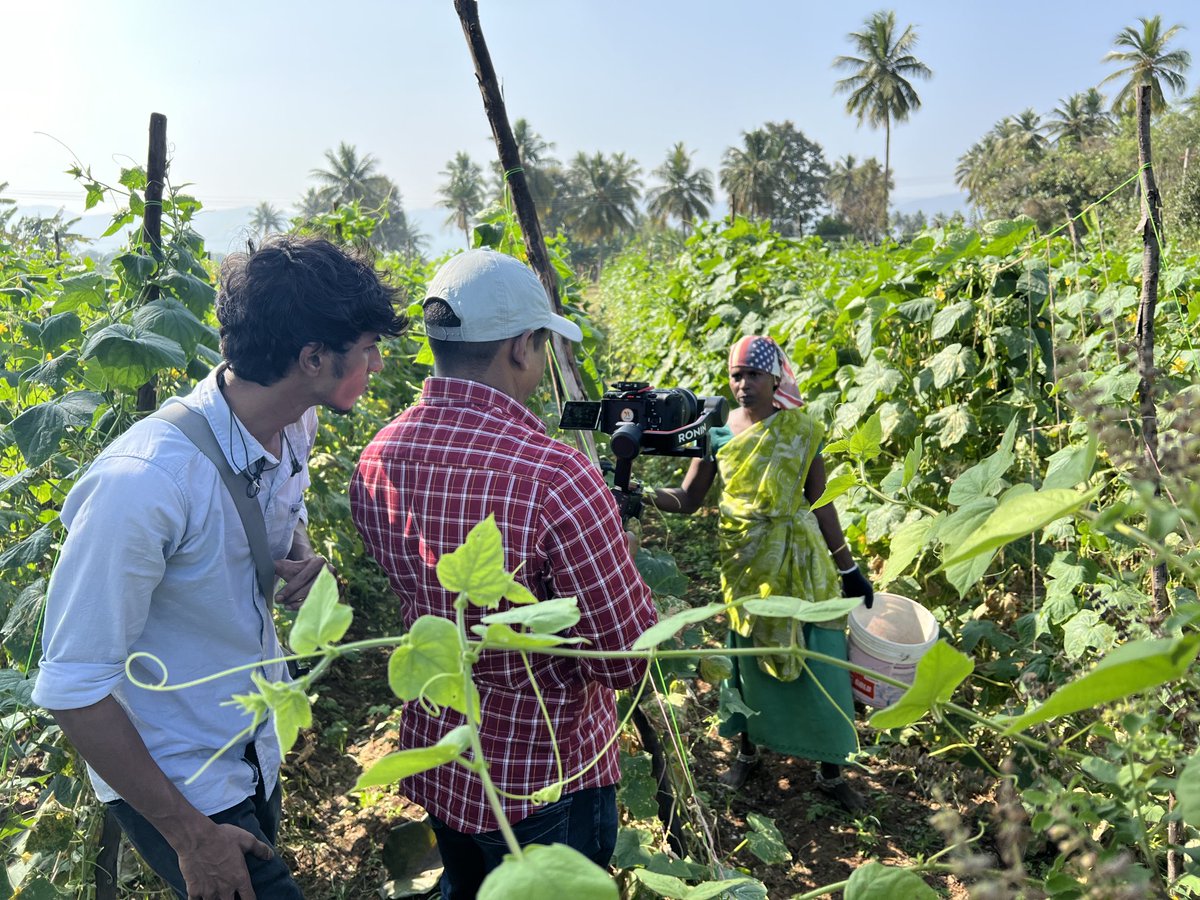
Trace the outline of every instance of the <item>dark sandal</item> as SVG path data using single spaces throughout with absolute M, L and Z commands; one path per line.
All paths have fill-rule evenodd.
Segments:
M 739 752 L 734 762 L 725 773 L 721 774 L 718 778 L 719 783 L 724 787 L 733 791 L 740 790 L 760 763 L 758 754 L 746 754 Z
M 817 772 L 816 785 L 819 790 L 836 801 L 848 812 L 860 812 L 867 809 L 869 805 L 863 796 L 853 789 L 841 774 L 830 779 Z

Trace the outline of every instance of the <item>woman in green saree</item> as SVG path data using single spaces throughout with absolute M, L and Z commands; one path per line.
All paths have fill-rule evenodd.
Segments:
M 869 607 L 873 601 L 873 589 L 852 558 L 832 503 L 813 511 L 808 506 L 825 490 L 825 470 L 821 454 L 824 426 L 803 411 L 784 353 L 770 337 L 748 336 L 730 348 L 729 385 L 737 403 L 725 428 L 709 435 L 717 447 L 716 462 L 694 459 L 680 488 L 659 488 L 647 497 L 660 511 L 690 514 L 700 508 L 719 471 L 722 479 L 720 534 L 722 586 L 726 602 L 765 592 L 819 601 L 841 596 L 861 596 Z M 736 658 L 728 686 L 754 714 L 734 713 L 721 725 L 722 736 L 740 735 L 740 752 L 721 782 L 736 790 L 743 785 L 758 762 L 757 745 L 820 762 L 816 784 L 850 810 L 864 807 L 864 800 L 843 780 L 841 767 L 856 747 L 850 679 L 845 669 L 784 655 Z M 792 621 L 730 611 L 730 646 L 784 646 L 791 641 Z M 803 626 L 805 647 L 839 659 L 847 659 L 843 621 Z

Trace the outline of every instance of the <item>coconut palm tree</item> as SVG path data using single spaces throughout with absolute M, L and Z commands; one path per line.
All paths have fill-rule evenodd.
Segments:
M 439 205 L 452 211 L 446 220 L 446 224 L 453 225 L 463 231 L 467 246 L 471 246 L 470 224 L 472 217 L 484 206 L 484 191 L 483 172 L 480 166 L 471 160 L 467 152 L 459 151 L 440 173 L 447 177 L 447 181 L 438 189 L 442 199 Z
M 7 198 L 0 196 L 0 233 L 4 232 L 8 222 L 16 214 L 16 201 L 11 198 Z M 10 182 L 0 182 L 0 195 L 8 188 Z
M 1113 110 L 1132 114 L 1136 104 L 1137 87 L 1148 84 L 1151 89 L 1151 112 L 1160 112 L 1166 108 L 1163 83 L 1177 94 L 1185 89 L 1185 74 L 1190 66 L 1190 52 L 1180 49 L 1168 51 L 1166 46 L 1184 26 L 1176 24 L 1163 31 L 1161 16 L 1139 17 L 1141 28 L 1127 26 L 1114 39 L 1115 48 L 1104 57 L 1102 61 L 1120 63 L 1122 68 L 1103 79 L 1101 83 L 1125 79 L 1113 102 Z
M 706 218 L 714 198 L 712 173 L 706 168 L 692 170 L 691 154 L 687 151 L 683 142 L 679 142 L 673 147 L 664 163 L 651 173 L 663 183 L 650 189 L 648 193 L 649 211 L 654 219 L 664 222 L 671 217 L 678 218 L 685 232 L 689 230 L 692 219 Z
M 1112 130 L 1112 120 L 1110 114 L 1104 109 L 1104 98 L 1096 88 L 1091 88 L 1087 91 L 1074 94 L 1062 101 L 1054 110 L 1046 127 L 1055 137 L 1056 142 L 1066 142 L 1081 145 L 1091 138 L 1105 134 Z
M 286 220 L 282 212 L 266 201 L 259 203 L 251 217 L 251 226 L 260 237 L 276 232 L 282 231 L 286 225 Z
M 330 211 L 331 205 L 321 191 L 314 187 L 309 187 L 297 202 L 297 211 L 299 216 L 304 219 L 310 219 Z
M 731 147 L 724 152 L 720 174 L 720 184 L 729 196 L 731 214 L 769 220 L 773 216 L 778 176 L 776 149 L 769 133 L 764 128 L 743 133 L 743 148 Z
M 550 214 L 556 191 L 555 174 L 561 170 L 559 162 L 550 154 L 555 145 L 547 141 L 523 118 L 518 118 L 513 124 L 513 135 L 527 186 L 543 224 Z M 505 174 L 500 163 L 494 160 L 492 167 L 495 178 L 495 195 L 498 202 L 503 200 L 505 188 Z
M 859 56 L 838 56 L 833 63 L 835 68 L 850 70 L 852 74 L 836 83 L 835 91 L 849 94 L 845 109 L 856 116 L 860 125 L 865 121 L 873 127 L 883 126 L 885 130 L 884 191 L 884 225 L 886 229 L 887 192 L 890 181 L 890 134 L 892 122 L 906 122 L 911 112 L 920 108 L 920 99 L 912 84 L 912 79 L 929 79 L 933 71 L 911 53 L 918 38 L 913 26 L 907 26 L 897 38 L 894 11 L 880 11 L 873 14 L 864 22 L 864 30 L 847 35 Z
M 607 158 L 601 151 L 589 156 L 581 151 L 572 160 L 568 174 L 572 193 L 572 208 L 569 217 L 569 224 L 576 236 L 585 241 L 597 243 L 605 241 L 621 233 L 634 230 L 638 217 L 638 202 L 641 196 L 641 170 L 636 161 L 619 152 Z
M 835 162 L 826 181 L 826 196 L 831 206 L 836 210 L 841 210 L 853 190 L 853 175 L 857 165 L 857 160 L 851 153 Z
M 997 127 L 1002 141 L 1009 147 L 1029 160 L 1039 159 L 1048 147 L 1048 142 L 1044 134 L 1040 116 L 1030 107 L 1021 113 L 1003 120 Z
M 309 175 L 322 184 L 320 194 L 329 207 L 357 201 L 366 206 L 379 207 L 387 196 L 391 185 L 387 178 L 376 171 L 378 162 L 371 153 L 360 157 L 354 145 L 341 141 L 336 151 L 324 151 L 328 169 L 312 169 Z

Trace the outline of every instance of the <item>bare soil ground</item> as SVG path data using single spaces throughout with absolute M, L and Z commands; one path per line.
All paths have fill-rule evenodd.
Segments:
M 693 742 L 690 765 L 699 796 L 704 799 L 714 845 L 727 864 L 744 869 L 767 884 L 770 898 L 786 898 L 848 878 L 855 868 L 872 859 L 900 866 L 937 852 L 944 844 L 928 820 L 937 808 L 907 762 L 870 759 L 870 771 L 859 768 L 847 776 L 869 803 L 869 809 L 856 815 L 845 811 L 816 787 L 813 763 L 763 751 L 762 761 L 741 791 L 732 794 L 717 781 L 736 751 L 729 741 L 705 734 Z M 342 662 L 320 686 L 322 700 L 316 705 L 314 726 L 285 765 L 285 824 L 280 843 L 309 900 L 379 897 L 379 888 L 389 878 L 380 853 L 391 829 L 402 822 L 423 817 L 423 811 L 392 790 L 372 791 L 354 798 L 347 793 L 363 767 L 396 748 L 394 722 L 385 681 L 386 652 Z M 750 829 L 745 818 L 752 811 L 773 819 L 793 857 L 790 863 L 769 866 L 757 860 L 741 843 Z M 967 890 L 951 877 L 930 880 L 948 898 L 965 898 Z M 342 745 L 342 723 L 351 723 Z

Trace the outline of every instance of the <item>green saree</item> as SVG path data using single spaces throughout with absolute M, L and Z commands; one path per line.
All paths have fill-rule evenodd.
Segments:
M 720 526 L 722 585 L 726 602 L 766 592 L 818 601 L 841 596 L 840 580 L 803 490 L 808 471 L 822 444 L 824 428 L 801 409 L 782 410 L 733 437 L 719 449 L 717 460 L 723 483 Z M 734 712 L 719 729 L 724 737 L 747 733 L 753 743 L 787 754 L 841 765 L 856 748 L 850 680 L 846 670 L 782 655 L 735 659 L 734 673 L 722 694 L 739 699 L 757 715 Z M 741 614 L 730 611 L 730 646 L 785 646 L 791 639 L 793 620 Z M 846 660 L 846 641 L 841 621 L 820 626 L 804 625 L 802 638 L 807 649 Z

